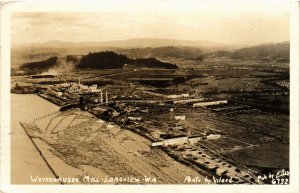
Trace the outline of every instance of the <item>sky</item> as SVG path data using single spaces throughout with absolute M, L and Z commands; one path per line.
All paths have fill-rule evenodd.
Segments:
M 195 40 L 219 42 L 235 44 L 241 44 L 248 43 L 255 44 L 286 41 L 289 41 L 289 14 L 284 12 L 197 12 L 193 11 L 185 12 L 161 12 L 149 11 L 147 12 L 68 12 L 16 12 L 12 13 L 11 30 L 12 44 L 18 44 L 39 43 L 56 40 L 60 41 L 81 42 L 97 42 L 115 40 L 121 40 L 135 38 L 162 38 L 186 40 Z

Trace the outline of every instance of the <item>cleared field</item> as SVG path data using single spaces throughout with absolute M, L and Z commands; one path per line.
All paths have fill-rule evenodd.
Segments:
M 285 159 L 289 157 L 289 146 L 284 144 L 266 142 L 266 143 L 259 145 L 249 149 L 244 149 L 233 152 L 229 156 L 233 158 L 239 162 L 240 163 L 244 165 L 255 167 L 258 167 L 262 169 L 267 168 L 272 168 L 276 169 L 289 168 L 289 159 Z
M 268 164 L 273 167 L 283 166 L 285 168 L 289 167 L 288 163 L 289 151 L 287 151 L 289 146 L 289 119 L 287 115 L 255 114 L 241 114 L 226 116 L 220 115 L 203 108 L 197 109 L 180 108 L 174 110 L 174 113 L 178 115 L 185 115 L 185 120 L 181 122 L 182 127 L 185 128 L 185 133 L 190 135 L 213 134 L 220 134 L 221 138 L 214 140 L 208 140 L 206 144 L 209 147 L 225 155 L 230 157 L 238 163 L 243 164 L 249 159 L 251 162 L 251 166 L 259 167 L 263 165 L 267 166 Z M 174 121 L 170 113 L 166 112 L 167 113 L 150 114 L 161 122 L 164 122 L 170 124 Z M 280 156 L 278 156 L 278 150 L 275 148 L 266 148 L 267 146 L 280 147 Z M 166 128 L 163 132 L 170 133 L 166 127 L 161 126 L 161 128 Z M 255 157 L 260 157 L 254 162 Z M 259 164 L 262 159 L 263 164 Z
M 128 73 L 118 74 L 114 75 L 106 76 L 106 78 L 117 80 L 126 80 L 132 78 L 147 78 L 145 77 L 154 78 L 168 77 L 166 78 L 172 77 L 177 75 L 173 73 L 175 72 L 175 70 L 171 70 L 155 69 L 147 70 L 141 70 L 133 71 Z

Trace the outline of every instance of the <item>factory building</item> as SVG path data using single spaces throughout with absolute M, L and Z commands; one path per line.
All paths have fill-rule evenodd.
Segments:
M 151 147 L 164 146 L 172 145 L 177 144 L 194 143 L 200 141 L 198 140 L 202 140 L 202 138 L 197 136 L 198 137 L 179 137 L 168 139 L 164 139 L 166 140 L 151 143 Z
M 143 93 L 148 94 L 153 96 L 162 97 L 168 99 L 173 99 L 184 98 L 188 98 L 190 96 L 189 93 L 175 94 L 163 94 L 150 91 L 143 91 Z
M 227 100 L 220 100 L 218 101 L 213 101 L 203 102 L 195 103 L 194 102 L 193 107 L 203 107 L 210 106 L 214 105 L 227 104 Z
M 80 83 L 80 78 L 78 82 L 79 83 L 63 83 L 59 85 L 60 88 L 70 93 L 75 93 L 80 91 L 91 92 L 101 92 L 102 90 L 98 88 L 97 84 L 92 85 L 90 86 L 84 85 Z
M 176 115 L 178 116 L 174 116 L 175 120 L 179 120 L 180 121 L 185 120 L 185 115 Z
M 218 134 L 211 134 L 207 136 L 207 139 L 210 140 L 215 140 L 220 138 L 222 136 Z
M 53 74 L 41 74 L 39 75 L 30 75 L 30 78 L 34 79 L 45 78 L 53 78 L 58 77 L 61 75 Z
M 178 100 L 174 101 L 174 104 L 183 104 L 196 102 L 200 102 L 204 100 L 204 98 L 199 98 L 195 99 L 188 99 Z
M 141 117 L 128 117 L 129 120 L 135 121 L 139 121 L 143 118 Z
M 97 92 L 98 91 L 97 84 L 95 84 L 91 86 L 87 89 L 92 92 Z

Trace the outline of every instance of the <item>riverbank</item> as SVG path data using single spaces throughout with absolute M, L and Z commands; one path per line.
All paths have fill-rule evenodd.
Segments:
M 35 95 L 31 94 L 21 95 L 23 94 L 11 94 L 11 184 L 36 184 L 31 180 L 31 176 L 35 176 L 48 177 L 55 178 L 55 176 L 49 168 L 29 138 L 20 124 L 20 121 L 32 121 L 32 118 L 40 115 L 47 112 L 49 110 L 54 110 L 58 108 L 56 106 Z M 56 185 L 58 183 L 52 182 Z

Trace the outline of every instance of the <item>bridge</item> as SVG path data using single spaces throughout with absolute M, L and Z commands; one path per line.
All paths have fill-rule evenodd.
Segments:
M 48 117 L 59 113 L 65 110 L 67 110 L 74 107 L 77 107 L 81 104 L 76 103 L 72 103 L 72 104 L 65 105 L 61 107 L 60 108 L 59 110 L 45 114 L 41 116 L 34 118 L 34 122 Z
M 60 113 L 60 110 L 56 111 L 53 112 L 49 113 L 48 113 L 36 118 L 34 118 L 34 122 L 39 120 L 44 119 L 50 116 Z

